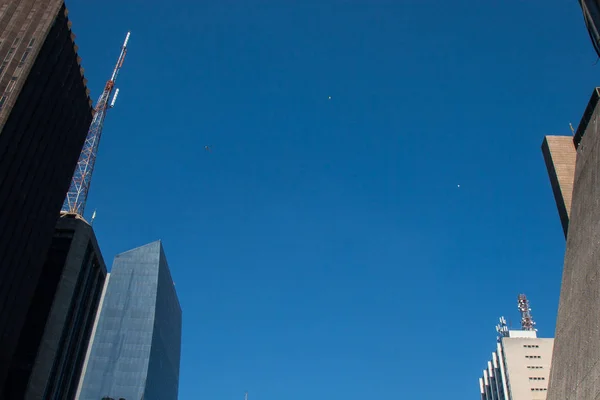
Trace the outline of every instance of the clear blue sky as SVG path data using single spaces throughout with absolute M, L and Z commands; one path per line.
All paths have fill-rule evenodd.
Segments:
M 242 400 L 247 389 L 252 400 L 478 399 L 477 378 L 494 348 L 496 318 L 504 314 L 517 325 L 516 295 L 528 293 L 541 336 L 553 336 L 565 244 L 540 150 L 544 134 L 569 134 L 569 122 L 577 125 L 600 72 L 576 1 L 373 0 L 369 1 L 203 1 L 69 1 L 74 30 L 94 101 L 108 78 L 127 29 L 132 31 L 130 51 L 118 84 L 122 92 L 106 123 L 87 212 L 97 208 L 96 232 L 108 265 L 116 253 L 162 238 L 184 312 L 180 400 Z

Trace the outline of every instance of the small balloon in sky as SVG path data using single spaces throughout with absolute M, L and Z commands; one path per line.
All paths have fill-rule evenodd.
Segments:
M 331 96 L 329 96 L 328 99 L 331 100 Z
M 461 185 L 459 184 L 457 186 L 459 189 Z

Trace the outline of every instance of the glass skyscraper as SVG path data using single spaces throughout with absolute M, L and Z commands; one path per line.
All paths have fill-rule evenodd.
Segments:
M 130 400 L 177 400 L 178 394 L 181 342 L 182 313 L 161 242 L 157 241 L 116 256 L 108 279 L 94 336 L 82 376 L 78 400 L 99 400 L 105 397 Z

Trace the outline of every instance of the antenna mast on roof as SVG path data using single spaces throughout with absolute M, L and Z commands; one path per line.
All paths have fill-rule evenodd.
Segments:
M 94 109 L 94 115 L 76 167 L 74 173 L 67 195 L 62 208 L 62 213 L 74 214 L 83 216 L 92 177 L 106 113 L 108 109 L 114 107 L 119 90 L 114 88 L 119 73 L 123 64 L 127 51 L 127 46 L 130 36 L 130 32 L 128 32 L 116 64 L 110 79 L 108 80 L 102 93 Z M 114 89 L 115 91 L 112 100 L 109 105 L 109 101 Z
M 525 294 L 518 294 L 518 307 L 521 314 L 521 326 L 522 330 L 527 331 L 538 331 L 535 327 L 535 323 L 531 314 L 531 310 L 528 299 Z
M 499 319 L 499 323 L 496 327 L 496 329 L 499 335 L 498 340 L 502 337 L 508 337 L 509 335 L 509 329 L 505 318 L 504 317 L 500 317 Z

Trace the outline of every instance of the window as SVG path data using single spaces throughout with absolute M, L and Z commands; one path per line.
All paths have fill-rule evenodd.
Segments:
M 12 55 L 14 52 L 16 48 L 17 47 L 12 47 L 8 52 L 4 60 L 4 62 L 8 62 L 12 57 Z
M 524 348 L 539 348 L 539 345 L 523 345 Z
M 531 359 L 541 359 L 541 356 L 537 355 L 527 355 L 524 357 Z
M 543 377 L 529 377 L 529 380 L 532 381 L 539 381 L 544 380 L 547 378 Z
M 15 76 L 13 76 L 7 86 L 6 89 L 5 93 L 11 93 L 14 88 L 16 84 L 17 77 Z
M 531 391 L 547 391 L 547 388 L 531 388 Z
M 35 38 L 32 38 L 29 42 L 28 46 L 25 51 L 18 65 L 18 68 L 23 67 L 23 64 L 24 66 L 26 60 L 32 49 L 32 47 L 35 41 Z
M 24 53 L 18 65 L 18 67 L 22 67 L 24 65 L 28 55 L 29 55 L 30 51 L 30 49 L 27 49 Z
M 527 366 L 528 369 L 541 369 L 544 367 L 540 366 Z

